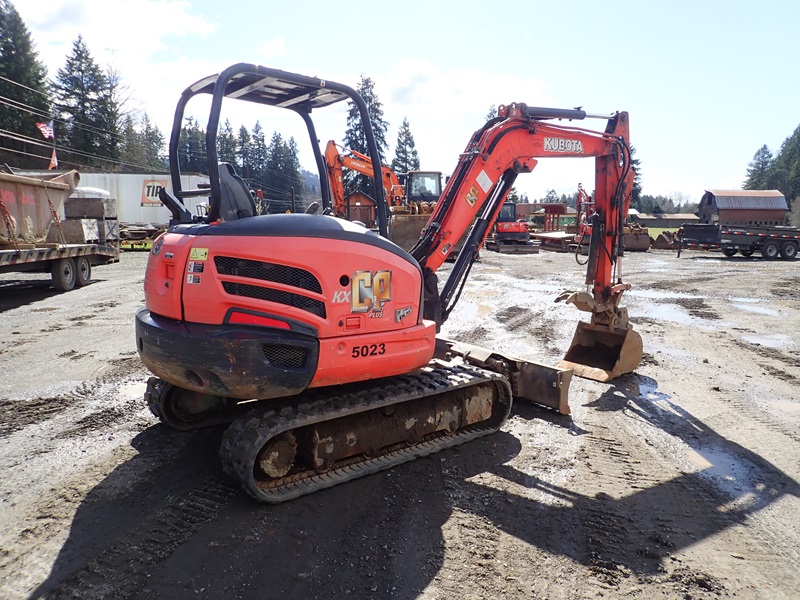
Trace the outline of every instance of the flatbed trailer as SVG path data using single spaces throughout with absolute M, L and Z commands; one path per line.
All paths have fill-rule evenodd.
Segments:
M 796 257 L 800 246 L 800 229 L 789 226 L 752 226 L 701 224 L 684 224 L 679 230 L 675 238 L 678 258 L 683 248 L 706 249 L 704 250 L 719 249 L 727 257 L 732 257 L 738 254 L 748 258 L 758 251 L 763 258 L 792 260 Z
M 16 272 L 39 272 L 50 273 L 56 291 L 64 292 L 88 284 L 93 266 L 119 261 L 119 245 L 116 220 L 116 200 L 113 207 L 107 206 L 112 201 L 101 198 L 77 198 L 71 201 L 76 204 L 77 215 L 66 209 L 66 202 L 81 180 L 77 170 L 57 175 L 44 175 L 40 177 L 22 176 L 7 172 L 0 172 L 0 274 Z M 105 219 L 107 209 L 113 218 Z
M 0 249 L 0 274 L 15 272 L 33 272 L 50 273 L 56 290 L 63 292 L 85 285 L 90 281 L 92 267 L 119 261 L 119 250 L 115 245 L 99 244 L 20 244 L 18 248 Z

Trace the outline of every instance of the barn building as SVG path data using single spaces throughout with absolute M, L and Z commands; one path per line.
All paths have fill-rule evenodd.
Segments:
M 701 199 L 698 212 L 700 223 L 748 226 L 767 226 L 786 225 L 788 217 L 788 207 L 785 197 L 777 190 L 707 190 Z

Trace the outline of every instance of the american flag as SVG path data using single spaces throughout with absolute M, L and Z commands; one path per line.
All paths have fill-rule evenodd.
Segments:
M 40 130 L 42 134 L 45 139 L 54 138 L 53 122 L 52 120 L 46 123 L 44 122 L 37 122 L 36 127 Z

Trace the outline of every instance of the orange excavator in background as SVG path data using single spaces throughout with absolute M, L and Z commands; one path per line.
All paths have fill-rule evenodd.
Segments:
M 343 167 L 368 176 L 372 175 L 373 171 L 372 163 L 369 157 L 354 150 L 346 149 L 338 145 L 331 139 L 327 144 L 324 156 L 327 169 L 332 198 L 332 206 L 334 217 L 349 218 L 349 212 L 345 196 Z M 405 188 L 400 182 L 395 172 L 385 165 L 381 165 L 382 187 L 386 195 L 386 202 L 392 212 L 412 212 L 407 204 Z
M 434 171 L 410 171 L 406 173 L 398 174 L 385 165 L 381 165 L 382 182 L 389 208 L 388 238 L 405 250 L 409 250 L 419 238 L 420 232 L 442 192 L 442 173 Z M 353 150 L 341 147 L 332 140 L 327 143 L 324 156 L 332 199 L 332 215 L 351 220 L 359 220 L 369 226 L 374 223 L 373 210 L 367 207 L 369 218 L 364 219 L 364 208 L 360 206 L 357 213 L 345 197 L 344 180 L 344 169 L 349 169 L 368 176 L 372 174 L 372 161 L 368 156 Z
M 187 87 L 176 108 L 169 148 L 173 196 L 163 187 L 159 197 L 172 213 L 170 228 L 152 246 L 145 277 L 145 306 L 136 315 L 136 345 L 143 362 L 153 372 L 144 395 L 153 413 L 172 428 L 186 429 L 227 422 L 219 454 L 225 471 L 260 501 L 279 502 L 358 477 L 497 431 L 507 417 L 514 399 L 526 399 L 568 413 L 566 395 L 573 368 L 586 368 L 586 375 L 605 380 L 634 370 L 641 359 L 642 340 L 632 329 L 619 299 L 629 286 L 620 279 L 622 213 L 631 179 L 627 113 L 599 116 L 607 123 L 603 132 L 551 121 L 592 118 L 583 111 L 508 105 L 472 135 L 440 199 L 410 254 L 387 239 L 387 202 L 377 202 L 378 234 L 357 224 L 325 214 L 256 215 L 248 188 L 229 164 L 217 162 L 216 137 L 224 98 L 291 109 L 306 123 L 321 181 L 323 210 L 332 208 L 326 167 L 310 114 L 342 100 L 350 100 L 362 118 L 377 199 L 385 199 L 380 158 L 365 102 L 354 89 L 338 83 L 249 64 L 238 64 Z M 436 336 L 455 306 L 474 260 L 517 175 L 533 171 L 537 157 L 552 157 L 594 157 L 596 165 L 596 206 L 586 281 L 588 290 L 563 297 L 591 314 L 591 323 L 580 323 L 564 368 L 541 365 Z M 212 95 L 206 142 L 210 188 L 182 190 L 177 157 L 185 105 L 198 94 Z M 464 231 L 469 233 L 442 288 L 437 273 Z M 208 195 L 210 210 L 206 217 L 192 216 L 182 203 L 183 198 Z

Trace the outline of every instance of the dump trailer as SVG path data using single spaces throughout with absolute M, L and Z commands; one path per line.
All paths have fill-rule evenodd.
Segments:
M 5 172 L 0 174 L 0 274 L 15 272 L 35 272 L 50 273 L 55 290 L 62 292 L 88 284 L 93 266 L 118 261 L 118 228 L 116 224 L 116 212 L 107 199 L 76 198 L 72 209 L 67 209 L 69 197 L 75 192 L 80 179 L 78 171 L 70 171 L 59 175 L 38 177 L 21 176 Z
M 727 258 L 739 254 L 744 257 L 751 257 L 758 251 L 763 258 L 792 260 L 796 257 L 800 246 L 800 229 L 790 226 L 754 226 L 703 224 L 684 224 L 679 230 L 675 239 L 678 258 L 683 248 L 706 249 L 704 250 L 719 249 Z

